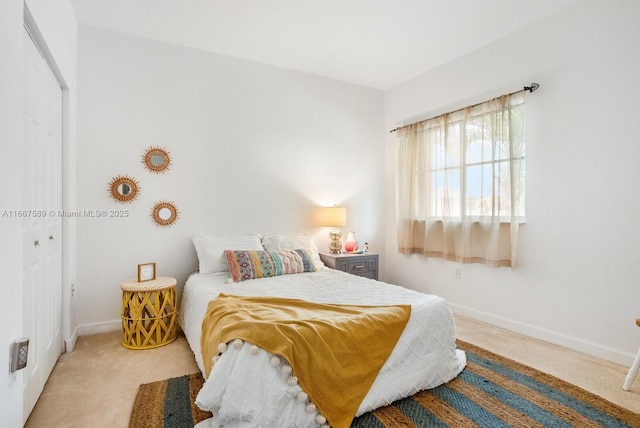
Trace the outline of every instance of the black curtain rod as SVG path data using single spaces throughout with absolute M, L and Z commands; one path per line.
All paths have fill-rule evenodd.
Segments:
M 538 89 L 540 85 L 537 83 L 533 82 L 530 86 L 526 86 L 522 89 L 525 91 L 529 91 L 531 93 Z M 405 126 L 409 126 L 413 124 L 408 124 L 410 125 L 406 125 L 399 127 L 397 127 L 390 131 L 388 132 L 392 133 L 404 127 Z M 488 101 L 484 101 L 485 102 L 478 103 L 464 108 L 472 108 L 484 103 Z M 440 115 L 439 115 L 432 118 L 419 121 L 414 123 L 418 123 L 433 119 L 436 117 L 442 116 Z M 508 95 L 512 95 L 517 93 L 521 91 L 517 91 L 507 94 Z M 464 109 L 459 109 L 453 112 L 459 111 Z M 498 98 L 500 97 L 495 97 Z

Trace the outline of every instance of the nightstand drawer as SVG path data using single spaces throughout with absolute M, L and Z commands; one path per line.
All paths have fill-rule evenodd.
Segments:
M 363 260 L 339 260 L 337 263 L 337 269 L 359 276 L 367 277 L 372 279 L 376 279 L 377 267 L 377 260 L 373 259 L 365 259 Z
M 321 259 L 325 265 L 334 269 L 343 271 L 351 274 L 376 280 L 378 279 L 378 254 L 320 254 Z

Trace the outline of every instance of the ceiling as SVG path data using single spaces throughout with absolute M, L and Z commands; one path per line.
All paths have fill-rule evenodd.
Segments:
M 563 8 L 577 0 L 253 0 L 72 0 L 78 21 L 82 24 L 249 60 L 383 90 L 388 89 L 503 37 Z

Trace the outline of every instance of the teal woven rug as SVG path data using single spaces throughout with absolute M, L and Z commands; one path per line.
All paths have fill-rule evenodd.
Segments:
M 356 418 L 352 423 L 351 428 L 362 428 L 449 427 L 453 428 L 484 427 L 488 428 L 511 427 L 533 428 L 538 427 L 640 427 L 640 416 L 573 385 L 554 377 L 467 343 L 458 341 L 458 347 L 467 353 L 467 367 L 457 378 L 446 384 L 430 390 L 421 392 Z M 210 413 L 201 411 L 192 403 L 203 382 L 200 374 L 193 374 L 140 386 L 130 421 L 130 428 L 175 428 L 192 427 L 195 423 L 210 417 Z

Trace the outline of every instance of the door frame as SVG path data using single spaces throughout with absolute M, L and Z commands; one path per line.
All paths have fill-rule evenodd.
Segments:
M 75 188 L 76 178 L 75 153 L 77 105 L 76 83 L 72 92 L 45 37 L 41 31 L 27 3 L 23 0 L 23 26 L 52 72 L 61 89 L 62 97 L 62 163 L 61 167 L 62 209 L 66 211 L 74 209 L 76 202 L 76 192 Z M 62 332 L 61 339 L 61 353 L 73 351 L 78 337 L 78 331 L 74 316 L 73 297 L 75 290 L 76 264 L 76 220 L 72 217 L 62 217 L 61 228 L 61 266 L 62 272 L 61 323 Z M 70 60 L 60 53 L 64 46 L 56 46 L 56 50 L 61 56 L 61 63 L 75 65 L 75 53 Z M 76 82 L 77 67 L 68 70 L 70 82 Z M 24 331 L 23 314 L 20 318 L 21 331 Z M 67 39 L 61 41 L 66 44 Z M 75 41 L 75 36 L 70 39 Z
M 71 145 L 75 140 L 75 121 L 72 127 L 72 118 L 76 118 L 76 112 L 71 109 L 77 105 L 75 93 L 71 93 L 69 86 L 48 44 L 26 2 L 24 2 L 23 25 L 29 34 L 59 83 L 62 93 L 62 209 L 66 211 L 75 209 L 76 194 L 75 185 L 76 181 L 75 164 L 72 160 L 75 153 L 75 147 Z M 62 320 L 63 352 L 69 352 L 73 350 L 78 337 L 78 330 L 75 320 L 73 306 L 73 298 L 75 291 L 75 253 L 76 219 L 72 217 L 63 217 L 62 222 Z M 71 81 L 75 81 L 75 76 L 70 76 Z

